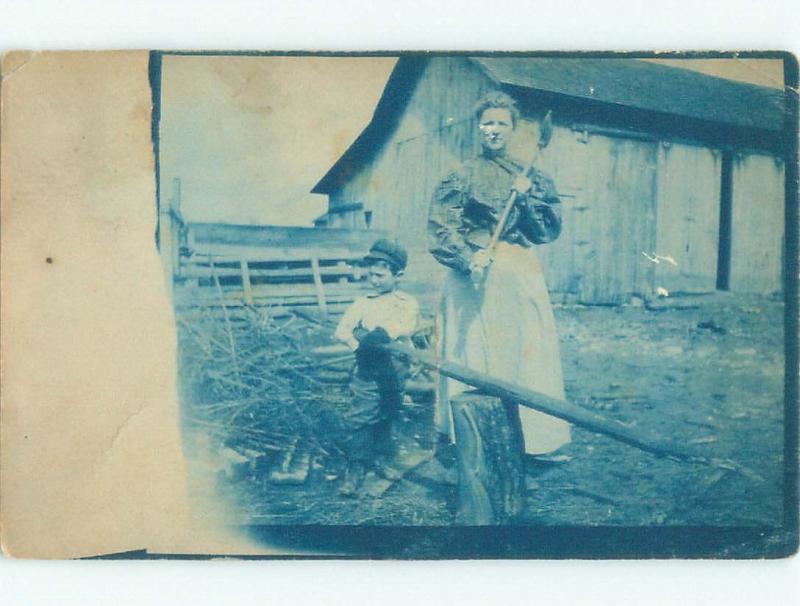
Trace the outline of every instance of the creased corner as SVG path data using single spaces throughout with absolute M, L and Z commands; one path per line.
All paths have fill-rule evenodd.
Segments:
M 27 65 L 37 53 L 36 51 L 11 51 L 2 56 L 2 66 L 0 69 L 0 78 L 6 81 L 10 79 L 10 77 Z

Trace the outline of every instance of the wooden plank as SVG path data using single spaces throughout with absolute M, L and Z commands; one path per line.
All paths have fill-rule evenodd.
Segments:
M 315 287 L 318 303 L 320 311 L 323 315 L 327 315 L 327 311 L 325 293 L 320 272 L 319 261 L 315 256 L 311 256 L 311 265 L 313 272 L 314 285 Z
M 281 453 L 271 470 L 268 477 L 270 482 L 278 484 L 301 484 L 305 482 L 308 477 L 311 459 L 310 452 L 301 446 L 299 446 L 297 441 Z
M 242 259 L 240 262 L 242 284 L 243 288 L 244 300 L 246 304 L 251 305 L 253 304 L 253 296 L 247 260 Z
M 574 199 L 562 200 L 562 230 L 560 236 L 555 242 L 537 247 L 549 290 L 577 299 L 582 288 L 587 269 L 585 263 L 592 258 L 586 252 L 591 244 L 590 226 L 593 201 L 590 194 L 588 168 L 590 162 L 588 145 L 581 143 L 569 129 L 556 126 L 549 146 L 540 156 L 537 164 L 552 177 L 559 192 L 565 189 L 577 193 Z
M 401 354 L 438 372 L 442 375 L 478 388 L 482 394 L 517 403 L 521 405 L 567 421 L 577 426 L 603 435 L 625 444 L 661 457 L 672 457 L 682 461 L 738 471 L 749 477 L 756 477 L 754 472 L 731 460 L 711 458 L 684 445 L 657 435 L 642 427 L 633 428 L 617 420 L 610 419 L 565 400 L 556 399 L 537 391 L 500 379 L 495 378 L 467 367 L 400 343 L 393 343 L 381 346 L 395 354 Z
M 283 298 L 310 297 L 317 298 L 318 294 L 316 285 L 312 283 L 304 284 L 251 284 L 251 290 L 253 298 Z M 342 295 L 359 296 L 371 291 L 369 285 L 363 282 L 357 283 L 331 283 L 325 285 L 325 293 L 326 299 Z M 217 296 L 212 286 L 191 288 L 197 298 Z M 226 286 L 222 286 L 226 298 L 240 298 L 243 290 L 238 286 Z
M 707 148 L 673 143 L 659 146 L 658 163 L 656 246 L 653 251 L 647 251 L 653 259 L 655 274 L 654 286 L 664 288 L 671 293 L 708 293 L 716 290 L 719 231 L 721 171 L 721 154 Z
M 280 298 L 255 298 L 253 306 L 258 307 L 278 307 L 287 309 L 297 307 L 308 308 L 318 311 L 318 303 L 315 297 L 311 298 L 306 297 L 288 300 Z M 176 308 L 185 309 L 215 308 L 220 307 L 220 302 L 209 299 L 199 299 L 180 296 L 175 303 Z M 340 297 L 333 300 L 328 299 L 327 306 L 329 316 L 344 310 L 344 308 L 352 304 L 354 297 Z M 230 308 L 243 307 L 244 303 L 241 299 L 228 299 L 225 304 Z
M 781 291 L 782 286 L 782 254 L 784 230 L 784 164 L 770 156 L 762 154 L 750 154 L 733 158 L 733 171 L 731 261 L 730 289 L 735 292 L 766 293 Z
M 176 304 L 176 310 L 181 318 L 198 319 L 224 319 L 223 309 L 218 305 L 188 305 Z M 316 301 L 305 304 L 282 305 L 276 302 L 266 303 L 256 300 L 253 307 L 268 309 L 270 317 L 285 317 L 297 311 L 311 311 L 318 313 Z M 236 305 L 232 302 L 228 306 L 227 310 L 231 322 L 239 322 L 251 316 L 246 308 L 241 305 Z M 328 318 L 335 318 L 340 315 L 351 305 L 353 301 L 335 302 L 328 301 Z
M 400 481 L 409 473 L 424 463 L 432 459 L 434 454 L 430 451 L 417 448 L 418 449 L 409 450 L 401 460 L 394 462 L 386 471 L 392 474 L 392 480 L 385 477 L 380 477 L 372 473 L 368 474 L 364 479 L 363 490 L 368 496 L 375 498 L 381 497 L 393 484 Z
M 320 248 L 362 249 L 367 250 L 375 239 L 386 236 L 388 234 L 374 230 L 301 227 L 267 226 L 263 225 L 241 225 L 210 223 L 189 223 L 189 228 L 195 235 L 195 240 L 198 245 L 206 243 L 252 246 L 267 248 L 305 249 Z
M 213 294 L 213 288 L 183 288 L 177 287 L 175 293 L 175 305 L 179 307 L 195 307 L 220 306 L 220 299 L 218 295 Z M 256 292 L 254 287 L 253 300 L 253 305 L 295 305 L 319 307 L 316 293 L 308 295 L 286 295 L 282 296 L 273 294 Z M 350 304 L 357 298 L 364 295 L 367 290 L 335 294 L 326 293 L 326 306 L 331 314 L 331 305 Z M 243 305 L 241 290 L 232 290 L 225 293 L 225 299 L 226 305 Z
M 216 261 L 213 270 L 204 258 L 197 262 L 184 261 L 181 272 L 181 277 L 210 278 L 215 274 L 220 277 L 240 276 L 242 262 L 247 264 L 250 278 L 304 278 L 313 279 L 314 271 L 311 266 L 285 269 L 252 267 L 253 263 L 265 262 L 264 260 L 250 261 L 240 257 L 236 267 L 219 266 Z M 365 279 L 366 275 L 365 270 L 359 267 L 339 266 L 320 266 L 318 261 L 318 271 L 320 276 L 331 276 L 355 281 Z M 222 263 L 230 263 L 226 261 Z
M 611 304 L 624 302 L 633 294 L 648 294 L 652 289 L 652 265 L 640 253 L 653 249 L 655 236 L 655 171 L 656 145 L 651 143 L 613 139 L 601 136 L 591 136 L 587 144 L 585 188 L 577 199 L 587 207 L 580 221 L 584 232 L 578 235 L 576 254 L 576 271 L 583 276 L 578 293 L 579 302 L 593 304 Z
M 303 249 L 283 248 L 275 248 L 207 242 L 201 243 L 196 242 L 189 248 L 195 253 L 194 257 L 200 259 L 206 259 L 210 256 L 217 262 L 236 262 L 240 259 L 244 258 L 251 262 L 295 262 L 308 261 L 311 254 L 317 255 L 321 263 L 343 260 L 354 263 L 361 262 L 369 247 L 359 248 L 348 248 L 315 246 Z
M 576 123 L 571 125 L 571 130 L 575 132 L 584 133 L 590 135 L 601 135 L 610 138 L 620 138 L 628 140 L 636 140 L 650 142 L 657 142 L 656 136 L 647 132 L 633 130 L 608 127 L 582 123 Z
M 273 292 L 270 288 L 264 289 L 257 285 L 253 285 L 252 292 L 254 301 L 268 300 L 293 301 L 309 301 L 319 305 L 316 290 L 308 291 L 301 293 L 286 291 L 279 293 Z M 209 301 L 213 303 L 215 301 L 219 302 L 219 296 L 213 287 L 193 287 L 185 289 L 176 288 L 176 292 L 181 293 L 181 297 L 199 302 Z M 326 302 L 348 299 L 352 300 L 366 294 L 371 291 L 365 289 L 340 290 L 334 293 L 326 292 Z M 238 288 L 234 289 L 223 288 L 224 296 L 226 301 L 233 301 L 242 299 L 242 290 Z M 284 286 L 282 285 L 269 285 L 273 286 Z M 309 285 L 313 289 L 315 285 Z

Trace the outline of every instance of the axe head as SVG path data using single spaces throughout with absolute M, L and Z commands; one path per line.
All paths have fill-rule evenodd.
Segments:
M 552 111 L 548 109 L 541 123 L 540 130 L 540 134 L 538 143 L 538 147 L 540 150 L 546 148 L 549 144 L 553 134 Z

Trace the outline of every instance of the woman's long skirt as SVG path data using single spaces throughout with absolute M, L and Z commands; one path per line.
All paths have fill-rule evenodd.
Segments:
M 440 353 L 447 360 L 464 365 L 476 371 L 532 389 L 554 398 L 565 399 L 557 332 L 549 296 L 536 250 L 501 242 L 496 246 L 494 259 L 488 270 L 483 285 L 477 289 L 467 277 L 451 270 L 444 283 L 437 325 Z M 563 420 L 520 406 L 519 408 L 526 453 L 533 454 L 552 452 L 570 441 L 570 425 Z M 473 388 L 455 380 L 441 378 L 437 411 L 437 425 L 440 432 L 452 435 L 452 415 L 449 399 Z

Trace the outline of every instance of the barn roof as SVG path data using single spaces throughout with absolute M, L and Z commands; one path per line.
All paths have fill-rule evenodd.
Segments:
M 656 64 L 636 59 L 603 58 L 599 59 L 573 58 L 478 57 L 471 59 L 483 68 L 491 78 L 502 84 L 545 91 L 574 97 L 739 126 L 778 131 L 783 128 L 783 93 L 779 90 L 715 77 L 684 69 Z
M 694 119 L 733 127 L 778 133 L 784 128 L 784 96 L 780 90 L 715 77 L 687 70 L 634 59 L 600 58 L 544 58 L 505 56 L 501 57 L 464 57 L 477 65 L 492 80 L 501 86 L 539 91 L 602 104 Z M 390 136 L 430 57 L 411 55 L 400 57 L 389 79 L 370 123 L 345 153 L 312 189 L 312 193 L 330 193 L 335 186 L 354 174 Z

